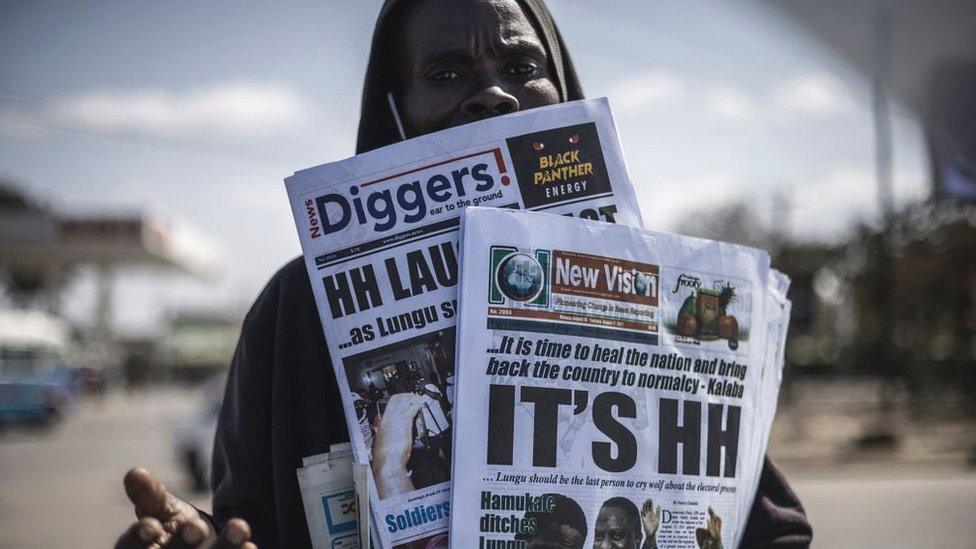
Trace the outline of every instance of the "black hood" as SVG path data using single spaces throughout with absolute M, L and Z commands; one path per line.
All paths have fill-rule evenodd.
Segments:
M 377 19 L 372 40 L 371 51 L 365 78 L 357 143 L 357 154 L 391 144 L 400 140 L 400 136 L 387 101 L 387 94 L 396 89 L 397 68 L 394 64 L 397 58 L 395 41 L 400 34 L 397 27 L 402 24 L 403 5 L 414 0 L 386 0 Z M 548 53 L 553 74 L 562 102 L 583 99 L 583 92 L 565 44 L 543 0 L 517 0 L 543 41 Z

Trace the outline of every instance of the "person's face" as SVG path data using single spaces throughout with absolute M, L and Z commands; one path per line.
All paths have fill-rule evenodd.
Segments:
M 425 0 L 410 10 L 406 18 L 400 64 L 401 75 L 404 80 L 403 93 L 398 102 L 408 136 L 415 136 L 494 116 L 560 102 L 559 93 L 550 73 L 548 56 L 541 40 L 515 0 Z
M 631 524 L 623 510 L 612 506 L 601 508 L 594 527 L 594 549 L 636 549 L 636 541 L 634 537 L 634 529 L 636 525 Z

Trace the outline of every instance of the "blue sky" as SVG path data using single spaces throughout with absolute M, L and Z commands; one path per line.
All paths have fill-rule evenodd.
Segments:
M 281 179 L 296 170 L 352 155 L 363 71 L 378 1 L 356 0 L 285 2 L 109 1 L 96 3 L 7 1 L 0 4 L 0 176 L 17 182 L 37 198 L 62 211 L 162 210 L 186 220 L 218 241 L 228 266 L 219 281 L 205 283 L 178 276 L 136 271 L 120 274 L 116 295 L 116 324 L 124 331 L 148 333 L 173 310 L 212 308 L 240 311 L 247 306 L 277 267 L 300 252 Z M 681 2 L 550 0 L 550 7 L 565 36 L 589 97 L 609 95 L 641 206 L 650 229 L 675 230 L 688 213 L 748 200 L 762 217 L 801 239 L 840 239 L 854 222 L 876 219 L 869 82 L 806 32 L 755 1 L 688 0 Z M 919 124 L 895 105 L 895 192 L 899 203 L 924 197 L 929 184 Z M 83 272 L 65 296 L 66 313 L 83 322 L 91 308 L 92 279 Z M 773 195 L 791 203 L 789 219 L 773 219 Z

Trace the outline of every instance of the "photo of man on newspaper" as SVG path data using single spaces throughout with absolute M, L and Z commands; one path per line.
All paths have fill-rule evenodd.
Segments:
M 369 448 L 378 494 L 381 499 L 444 482 L 450 479 L 452 389 L 453 381 L 454 329 L 429 333 L 349 357 L 344 363 L 361 430 Z
M 534 520 L 536 525 L 534 533 L 516 534 L 515 540 L 524 543 L 525 549 L 582 549 L 587 535 L 586 516 L 576 501 L 561 494 L 546 494 L 544 497 L 551 501 L 550 511 L 530 511 L 525 514 L 525 518 Z
M 632 501 L 626 498 L 618 496 L 606 500 L 601 506 L 594 525 L 593 549 L 658 549 L 656 536 L 660 521 L 661 508 L 657 507 L 655 512 L 653 502 L 649 499 L 645 500 L 640 512 Z

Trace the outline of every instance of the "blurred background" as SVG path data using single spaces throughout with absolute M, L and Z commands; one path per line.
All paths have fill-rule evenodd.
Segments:
M 5 1 L 0 2 L 0 547 L 108 547 L 132 517 L 120 480 L 130 465 L 146 465 L 201 508 L 208 509 L 207 479 L 214 424 L 225 372 L 248 306 L 275 270 L 300 252 L 281 179 L 296 170 L 353 155 L 363 72 L 378 1 L 288 2 Z M 819 547 L 976 547 L 976 124 L 976 3 L 960 0 L 688 0 L 676 2 L 549 0 L 590 96 L 609 96 L 648 227 L 762 246 L 793 280 L 788 365 L 770 450 L 807 506 Z

